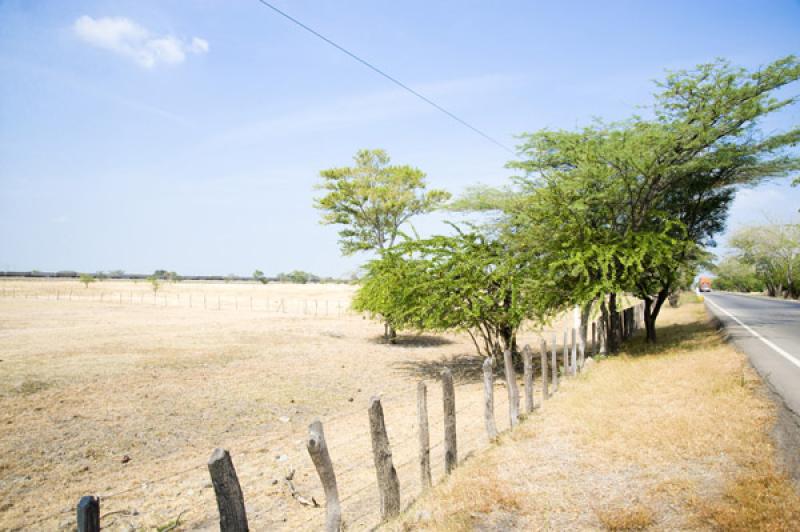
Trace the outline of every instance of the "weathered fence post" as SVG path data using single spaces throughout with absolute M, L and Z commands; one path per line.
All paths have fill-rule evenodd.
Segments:
M 322 483 L 326 499 L 326 524 L 325 531 L 330 532 L 339 532 L 342 528 L 341 508 L 335 474 L 326 443 L 322 423 L 316 419 L 309 427 L 309 434 L 306 444 L 309 453 Z
M 590 353 L 593 357 L 598 354 L 597 338 L 597 322 L 593 320 L 591 327 L 591 347 Z
M 548 369 L 547 366 L 547 348 L 546 341 L 542 339 L 540 342 L 540 362 L 542 382 L 541 384 L 542 392 L 542 407 L 544 402 L 549 396 Z
M 522 351 L 523 363 L 524 367 L 523 372 L 523 376 L 525 399 L 525 410 L 526 414 L 532 413 L 534 409 L 533 372 L 532 352 L 529 345 L 525 345 Z
M 400 504 L 399 481 L 392 459 L 392 455 L 386 430 L 380 397 L 372 397 L 369 406 L 369 416 L 373 455 L 380 498 L 380 507 L 382 520 L 398 515 L 400 511 Z
M 582 371 L 585 359 L 585 344 L 582 340 L 578 344 L 578 361 L 575 368 L 579 371 Z
M 510 426 L 513 428 L 519 423 L 519 394 L 517 386 L 515 372 L 512 357 L 512 352 L 509 350 L 505 350 L 503 354 L 504 356 L 504 369 L 506 382 L 508 391 L 509 403 L 509 408 Z
M 553 392 L 557 391 L 559 384 L 558 372 L 557 355 L 557 336 L 554 332 L 552 336 L 551 361 L 552 378 L 553 386 Z
M 423 491 L 432 485 L 432 481 L 430 459 L 430 442 L 427 403 L 427 388 L 425 382 L 419 381 L 417 388 L 417 413 L 419 432 L 419 459 L 421 478 L 421 484 Z
M 449 368 L 445 368 L 441 373 L 443 394 L 444 424 L 444 462 L 446 475 L 451 473 L 457 465 L 457 442 L 454 386 L 452 373 Z
M 575 328 L 571 328 L 571 344 L 570 367 L 570 375 L 576 375 L 577 371 L 577 351 L 576 332 Z
M 249 531 L 243 496 L 235 469 L 228 451 L 217 447 L 212 453 L 208 462 L 208 467 L 215 493 L 220 517 L 220 532 L 244 532 Z
M 565 331 L 563 337 L 563 345 L 562 364 L 563 368 L 562 375 L 567 376 L 570 374 L 569 369 L 569 346 L 568 333 L 569 332 Z
M 489 440 L 492 441 L 497 438 L 497 431 L 494 414 L 494 382 L 492 357 L 487 357 L 484 361 L 482 366 L 483 372 L 484 394 L 484 412 L 485 424 Z
M 79 501 L 77 508 L 77 532 L 100 532 L 100 505 L 99 498 L 94 496 L 83 496 Z

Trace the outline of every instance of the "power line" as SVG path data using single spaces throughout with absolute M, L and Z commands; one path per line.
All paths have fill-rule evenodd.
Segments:
M 271 4 L 265 0 L 257 0 L 262 4 L 332 46 L 403 89 L 425 102 L 459 123 L 476 133 L 497 146 L 514 155 L 515 153 L 512 149 L 476 127 L 467 122 L 441 106 L 375 66 L 328 38 Z

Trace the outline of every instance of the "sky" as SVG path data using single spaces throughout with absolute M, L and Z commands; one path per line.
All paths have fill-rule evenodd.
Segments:
M 70 1 L 0 0 L 0 270 L 122 270 L 141 274 L 163 269 L 185 274 L 250 274 L 257 268 L 269 275 L 299 269 L 327 276 L 348 276 L 368 259 L 368 255 L 341 256 L 335 227 L 321 225 L 313 201 L 321 169 L 349 164 L 359 148 L 384 148 L 397 164 L 412 164 L 427 173 L 429 186 L 458 193 L 475 184 L 506 185 L 511 172 L 503 167 L 512 156 L 253 0 Z M 371 62 L 505 144 L 514 147 L 521 132 L 582 126 L 594 118 L 623 119 L 649 104 L 664 71 L 687 68 L 722 57 L 751 69 L 800 50 L 800 1 L 545 2 L 273 0 L 276 6 Z M 784 180 L 741 191 L 730 213 L 729 230 L 750 223 L 798 220 L 800 190 Z M 780 131 L 800 122 L 800 108 L 794 106 L 763 122 L 764 131 Z M 446 230 L 441 213 L 415 221 L 423 235 Z

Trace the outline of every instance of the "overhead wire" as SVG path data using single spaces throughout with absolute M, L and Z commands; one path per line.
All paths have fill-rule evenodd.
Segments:
M 265 0 L 258 0 L 258 2 L 335 48 L 368 68 L 436 109 L 452 119 L 476 133 L 485 139 L 511 154 L 516 155 L 513 150 L 495 138 L 461 118 L 445 108 L 376 66 L 352 52 L 285 12 Z

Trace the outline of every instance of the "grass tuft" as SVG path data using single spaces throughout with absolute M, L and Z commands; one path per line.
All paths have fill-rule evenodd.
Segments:
M 624 507 L 600 508 L 595 508 L 595 513 L 598 518 L 606 529 L 612 531 L 624 531 L 643 530 L 652 525 L 655 521 L 654 511 L 640 503 L 633 504 L 635 505 Z

